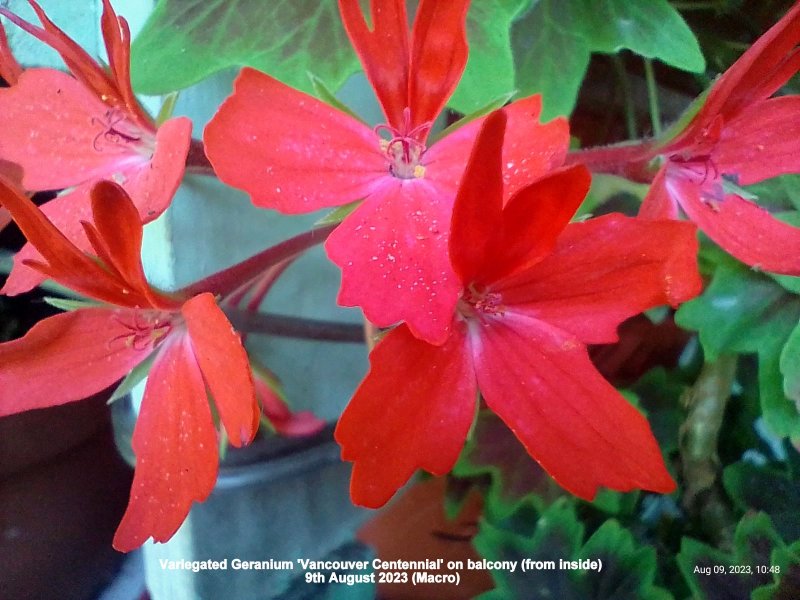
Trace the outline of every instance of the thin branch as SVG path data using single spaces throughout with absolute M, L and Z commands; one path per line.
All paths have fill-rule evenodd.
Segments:
M 238 309 L 224 308 L 226 314 L 235 328 L 241 332 L 249 334 L 260 334 L 323 341 L 363 344 L 365 340 L 362 326 L 358 324 L 310 319 L 275 314 L 255 313 Z
M 644 63 L 645 74 L 647 87 L 649 108 L 651 124 L 654 137 L 658 138 L 661 134 L 662 129 L 661 124 L 661 118 L 657 82 L 656 82 L 652 60 L 645 58 Z
M 706 363 L 694 385 L 684 397 L 687 414 L 679 432 L 679 446 L 685 490 L 683 501 L 684 507 L 697 517 L 699 521 L 720 546 L 729 547 L 732 542 L 734 521 L 720 484 L 720 463 L 718 453 L 719 438 L 726 408 L 730 397 L 737 364 L 737 356 L 720 356 L 714 363 Z
M 626 127 L 629 139 L 634 139 L 638 137 L 636 118 L 635 105 L 632 88 L 622 59 L 617 53 L 611 57 L 619 82 L 623 96 Z

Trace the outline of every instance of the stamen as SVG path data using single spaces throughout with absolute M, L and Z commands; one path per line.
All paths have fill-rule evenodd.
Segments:
M 140 311 L 134 311 L 131 319 L 131 313 L 127 312 L 123 314 L 114 314 L 112 318 L 119 324 L 129 331 L 114 337 L 107 343 L 110 350 L 111 344 L 117 341 L 122 341 L 125 347 L 140 351 L 148 351 L 153 349 L 171 332 L 173 325 L 170 315 L 151 311 L 148 315 Z
M 133 126 L 118 109 L 113 108 L 107 110 L 103 118 L 91 117 L 91 124 L 94 126 L 100 126 L 102 129 L 93 140 L 93 149 L 98 152 L 102 152 L 119 148 L 125 148 L 136 142 L 140 142 L 142 139 L 141 132 Z
M 505 307 L 502 302 L 502 296 L 498 293 L 485 290 L 478 290 L 473 282 L 463 292 L 458 304 L 457 310 L 465 317 L 479 317 L 485 315 L 498 315 L 502 316 L 505 312 Z
M 403 124 L 402 129 L 398 129 L 388 124 L 377 125 L 374 129 L 375 133 L 379 136 L 384 133 L 390 136 L 390 140 L 380 139 L 379 144 L 387 160 L 389 171 L 393 176 L 403 179 L 411 179 L 423 177 L 426 169 L 419 163 L 426 149 L 424 140 L 432 124 L 431 122 L 424 123 L 411 129 L 411 115 L 410 110 L 407 106 L 403 112 Z

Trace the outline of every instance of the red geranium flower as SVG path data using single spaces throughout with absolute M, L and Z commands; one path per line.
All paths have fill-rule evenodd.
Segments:
M 410 33 L 404 0 L 372 0 L 372 30 L 368 28 L 358 0 L 340 0 L 339 6 L 346 29 L 381 104 L 387 123 L 372 129 L 354 117 L 252 69 L 244 68 L 236 81 L 234 92 L 223 104 L 204 132 L 207 154 L 218 176 L 225 182 L 248 192 L 256 205 L 296 214 L 365 199 L 331 235 L 325 244 L 329 257 L 343 270 L 339 304 L 361 307 L 369 320 L 382 327 L 404 320 L 415 335 L 434 343 L 445 340 L 460 289 L 447 256 L 450 215 L 459 179 L 481 121 L 474 121 L 431 145 L 428 132 L 461 78 L 467 58 L 465 24 L 469 0 L 421 0 Z M 514 102 L 507 109 L 510 128 L 502 156 L 507 195 L 562 163 L 568 144 L 568 126 L 563 119 L 539 125 L 540 98 L 534 97 Z
M 472 152 L 455 204 L 449 247 L 461 293 L 447 340 L 439 347 L 417 339 L 404 324 L 391 331 L 370 354 L 371 368 L 341 418 L 335 434 L 345 459 L 354 462 L 350 493 L 357 504 L 380 507 L 419 468 L 441 476 L 454 465 L 474 417 L 478 390 L 487 404 L 508 425 L 529 452 L 564 488 L 583 498 L 592 499 L 600 485 L 623 491 L 639 488 L 666 493 L 675 488 L 646 419 L 600 375 L 590 361 L 585 344 L 615 342 L 617 325 L 628 317 L 662 303 L 676 305 L 699 293 L 701 282 L 697 271 L 695 227 L 675 221 L 652 222 L 615 215 L 567 224 L 588 190 L 591 176 L 582 165 L 562 170 L 518 191 L 503 207 L 502 150 L 506 118 L 501 111 L 488 117 Z
M 209 292 L 186 299 L 168 296 L 148 286 L 140 260 L 142 229 L 139 213 L 123 189 L 112 182 L 99 182 L 91 192 L 93 224 L 82 222 L 95 255 L 88 256 L 66 239 L 32 202 L 0 178 L 0 199 L 42 258 L 25 262 L 29 267 L 75 291 L 102 303 L 45 319 L 33 327 L 23 338 L 0 345 L 0 417 L 83 399 L 113 384 L 137 365 L 154 356 L 132 440 L 137 462 L 129 505 L 114 539 L 114 547 L 125 552 L 142 544 L 148 537 L 166 542 L 182 524 L 193 502 L 206 499 L 216 480 L 218 464 L 218 440 L 206 391 L 213 397 L 216 410 L 232 444 L 238 447 L 251 441 L 258 427 L 259 413 L 248 359 L 241 341 Z
M 29 191 L 67 189 L 63 193 L 43 206 L 44 214 L 79 248 L 89 251 L 90 245 L 79 222 L 92 219 L 89 191 L 98 180 L 111 179 L 121 184 L 132 198 L 144 223 L 152 221 L 166 209 L 182 178 L 191 135 L 191 122 L 185 118 L 170 119 L 158 128 L 137 102 L 130 84 L 130 32 L 126 21 L 115 14 L 108 0 L 104 0 L 102 29 L 110 64 L 110 72 L 100 65 L 53 23 L 33 0 L 29 0 L 44 28 L 35 27 L 2 7 L 0 13 L 57 51 L 72 72 L 72 76 L 53 69 L 28 69 L 22 72 L 10 88 L 0 89 L 0 112 L 3 116 L 3 125 L 0 129 L 0 159 L 21 165 L 23 173 L 22 185 Z M 27 291 L 42 281 L 42 275 L 22 263 L 28 259 L 39 260 L 36 251 L 29 243 L 15 258 L 15 266 L 2 291 L 12 295 Z M 10 61 L 5 47 L 0 53 L 3 63 Z
M 800 275 L 800 230 L 779 221 L 759 206 L 726 189 L 726 181 L 745 186 L 782 174 L 800 172 L 800 96 L 771 97 L 800 67 L 800 2 L 735 62 L 712 87 L 703 106 L 683 131 L 655 152 L 665 159 L 642 206 L 640 216 L 655 218 L 678 218 L 679 207 L 713 240 L 729 253 L 746 264 L 779 273 Z

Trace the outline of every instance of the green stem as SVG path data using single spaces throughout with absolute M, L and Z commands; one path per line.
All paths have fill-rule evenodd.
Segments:
M 649 183 L 653 176 L 647 164 L 654 156 L 652 149 L 652 140 L 638 140 L 625 142 L 613 145 L 593 147 L 570 151 L 565 160 L 565 166 L 583 164 L 594 173 L 604 173 L 622 176 L 641 183 Z
M 623 97 L 625 117 L 627 133 L 629 139 L 634 139 L 638 137 L 636 121 L 635 105 L 631 85 L 622 59 L 618 54 L 612 55 L 612 60 L 619 82 L 622 91 Z
M 644 65 L 648 95 L 648 100 L 651 124 L 654 137 L 658 138 L 661 134 L 662 130 L 661 123 L 661 116 L 658 95 L 658 87 L 656 82 L 652 60 L 645 58 Z
M 734 356 L 720 356 L 716 362 L 705 364 L 695 384 L 684 398 L 687 414 L 679 433 L 679 446 L 685 491 L 682 502 L 688 511 L 697 517 L 701 525 L 720 546 L 729 546 L 732 542 L 734 520 L 720 485 L 720 463 L 717 450 L 725 411 L 729 401 L 738 359 Z

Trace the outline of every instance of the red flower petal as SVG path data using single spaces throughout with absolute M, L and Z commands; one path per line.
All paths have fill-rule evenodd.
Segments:
M 727 121 L 757 102 L 766 99 L 778 90 L 800 67 L 800 51 L 797 47 L 800 42 L 800 3 L 796 3 L 783 18 L 765 33 L 728 69 L 714 86 L 700 112 L 693 122 L 703 123 L 719 114 Z
M 739 185 L 748 185 L 783 174 L 800 172 L 800 96 L 784 96 L 760 102 L 747 109 L 737 118 L 725 124 L 722 136 L 712 156 L 714 163 L 712 168 L 717 168 L 722 173 L 735 174 Z
M 148 306 L 148 301 L 127 286 L 123 280 L 108 271 L 84 254 L 67 239 L 46 216 L 43 211 L 38 208 L 26 197 L 18 193 L 14 187 L 0 179 L 0 203 L 6 207 L 30 243 L 26 245 L 27 251 L 33 253 L 33 245 L 47 262 L 46 274 L 72 289 L 95 299 L 109 302 L 123 306 Z M 1 292 L 11 294 L 18 291 L 19 280 L 13 271 Z M 15 264 L 20 265 L 21 256 L 25 257 L 24 250 L 15 256 Z M 85 212 L 85 206 L 78 207 Z
M 501 111 L 487 116 L 472 153 L 455 203 L 450 244 L 450 255 L 457 273 L 466 286 L 474 282 L 485 284 L 530 266 L 551 251 L 557 238 L 572 217 L 588 191 L 592 177 L 585 167 L 579 165 L 555 173 L 519 190 L 503 208 L 501 168 L 501 152 L 505 119 Z
M 259 411 L 249 362 L 240 338 L 216 303 L 212 294 L 205 293 L 191 299 L 184 304 L 181 311 L 185 318 L 195 355 L 219 413 L 230 441 L 233 445 L 239 447 L 252 441 L 258 428 Z
M 688 218 L 729 254 L 748 265 L 767 271 L 791 275 L 800 275 L 800 230 L 778 220 L 767 211 L 753 203 L 733 194 L 726 195 L 723 199 L 704 198 L 703 190 L 698 184 L 679 177 L 667 177 L 667 189 L 680 203 Z
M 577 337 L 584 343 L 609 343 L 617 340 L 616 328 L 622 321 L 649 308 L 663 304 L 676 305 L 700 293 L 702 285 L 697 269 L 696 257 L 698 246 L 694 227 L 689 223 L 674 221 L 651 222 L 615 215 L 608 215 L 583 222 L 569 225 L 559 239 L 552 253 L 527 271 L 492 285 L 492 291 L 502 294 L 502 303 L 515 312 L 521 312 L 546 322 Z
M 511 198 L 503 211 L 501 228 L 493 237 L 489 256 L 493 256 L 494 260 L 488 260 L 480 273 L 480 280 L 487 283 L 528 268 L 550 253 L 559 237 L 585 198 L 591 184 L 591 173 L 582 165 L 576 165 L 556 172 L 522 189 Z
M 381 189 L 376 191 L 329 236 L 325 246 L 330 259 L 342 269 L 342 283 L 338 301 L 343 306 L 360 306 L 369 320 L 382 328 L 404 320 L 416 335 L 433 343 L 441 343 L 447 335 L 460 288 L 447 256 L 447 239 L 450 215 L 450 198 L 424 179 L 410 180 L 391 180 Z
M 365 73 L 375 91 L 384 113 L 389 123 L 396 128 L 401 128 L 403 124 L 403 111 L 409 104 L 409 69 L 410 65 L 409 32 L 405 0 L 370 0 L 372 29 L 368 28 L 359 0 L 339 0 L 339 7 L 344 27 L 361 62 Z
M 391 177 L 376 134 L 369 128 L 352 117 L 253 69 L 244 68 L 235 81 L 233 94 L 225 100 L 205 130 L 204 138 L 207 155 L 221 180 L 248 193 L 255 204 L 289 213 L 311 212 L 320 208 L 344 204 L 365 197 L 383 179 Z
M 164 542 L 171 538 L 185 519 L 193 502 L 205 500 L 215 484 L 218 467 L 217 437 L 200 369 L 187 336 L 179 336 L 163 346 L 149 374 L 140 413 L 134 431 L 132 443 L 136 458 L 136 466 L 129 504 L 114 538 L 113 545 L 119 551 L 127 552 L 138 547 L 151 537 L 158 542 Z
M 58 405 L 86 398 L 106 388 L 122 377 L 148 356 L 150 350 L 138 349 L 125 341 L 132 331 L 121 322 L 127 312 L 90 308 L 61 314 L 40 321 L 23 338 L 0 344 L 0 417 L 34 409 Z
M 125 107 L 127 112 L 132 116 L 143 126 L 152 122 L 140 106 L 132 89 L 130 75 L 130 47 L 131 39 L 129 26 L 125 19 L 117 16 L 109 0 L 103 0 L 103 11 L 101 21 L 101 26 L 110 68 L 118 93 L 119 99 Z
M 342 459 L 354 462 L 351 483 L 351 496 L 354 503 L 373 508 L 381 507 L 411 476 L 417 469 L 423 469 L 435 475 L 442 475 L 450 470 L 458 457 L 476 410 L 476 393 L 475 380 L 465 337 L 465 324 L 459 321 L 444 346 L 432 346 L 415 338 L 406 327 L 402 326 L 390 332 L 377 346 L 370 355 L 371 368 L 342 415 L 335 432 L 335 438 L 342 447 Z
M 170 204 L 183 178 L 186 160 L 191 142 L 192 123 L 187 117 L 177 117 L 167 121 L 160 126 L 156 134 L 155 149 L 148 162 L 140 162 L 120 172 L 110 171 L 115 175 L 138 209 L 142 223 L 146 224 L 154 220 L 164 212 Z
M 495 258 L 491 253 L 494 248 L 494 238 L 503 225 L 502 211 L 503 205 L 502 150 L 507 119 L 503 110 L 493 112 L 484 120 L 472 150 L 455 200 L 451 222 L 451 235 L 449 241 L 449 252 L 453 267 L 464 286 L 472 283 Z
M 673 490 L 675 485 L 665 467 L 657 444 L 644 417 L 615 390 L 594 368 L 583 345 L 567 334 L 540 321 L 508 312 L 503 316 L 492 317 L 471 337 L 479 387 L 489 407 L 498 414 L 525 446 L 529 454 L 565 489 L 584 499 L 591 500 L 601 485 L 623 492 L 638 488 L 665 493 Z
M 0 130 L 0 154 L 4 159 L 20 164 L 24 170 L 23 185 L 30 190 L 62 189 L 97 178 L 123 168 L 131 159 L 146 162 L 145 158 L 140 156 L 97 151 L 94 143 L 104 132 L 108 107 L 71 76 L 53 69 L 27 69 L 14 87 L 0 90 L 0 111 L 4 116 L 3 126 Z
M 642 203 L 638 216 L 645 219 L 657 220 L 662 219 L 679 219 L 678 203 L 669 193 L 666 186 L 666 176 L 668 164 L 667 162 L 656 174 L 648 191 Z
M 408 93 L 408 104 L 411 115 L 411 129 L 435 120 L 456 88 L 466 65 L 468 52 L 466 33 L 466 17 L 470 0 L 451 0 L 444 2 L 437 0 L 420 0 L 413 25 Z
M 516 101 L 503 108 L 508 120 L 503 147 L 503 165 L 504 197 L 506 201 L 518 190 L 540 178 L 562 164 L 568 150 L 569 138 L 568 122 L 564 119 L 558 118 L 544 125 L 539 123 L 539 115 L 541 111 L 541 97 L 537 95 Z M 425 177 L 441 186 L 451 188 L 454 197 L 474 142 L 485 118 L 483 117 L 467 124 L 438 141 L 424 154 L 422 162 L 426 167 Z
M 21 28 L 58 52 L 71 72 L 98 98 L 105 97 L 112 100 L 118 97 L 115 85 L 108 73 L 82 48 L 59 28 L 49 20 L 46 14 L 36 2 L 29 0 L 44 28 L 37 27 L 23 20 L 6 9 L 0 7 L 0 13 Z

